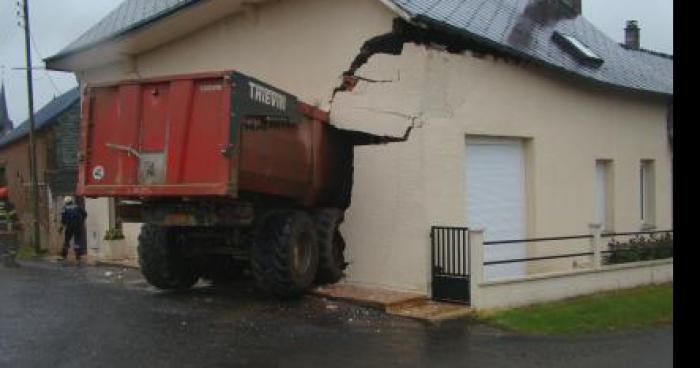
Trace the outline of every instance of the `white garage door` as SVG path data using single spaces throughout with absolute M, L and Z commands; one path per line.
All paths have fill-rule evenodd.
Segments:
M 469 227 L 485 229 L 485 241 L 524 239 L 526 235 L 526 212 L 524 152 L 522 140 L 499 138 L 467 138 L 466 159 L 467 222 Z M 522 258 L 526 257 L 525 244 L 486 245 L 485 254 L 486 261 Z M 485 279 L 489 280 L 521 276 L 525 274 L 525 263 L 513 263 L 511 264 L 485 266 Z

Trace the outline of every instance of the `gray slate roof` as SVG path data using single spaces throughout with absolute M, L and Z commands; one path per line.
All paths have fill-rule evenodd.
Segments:
M 625 49 L 594 26 L 582 16 L 575 16 L 562 5 L 559 0 L 390 0 L 415 20 L 455 32 L 491 47 L 538 62 L 563 72 L 573 74 L 608 85 L 641 91 L 673 95 L 673 59 L 646 53 Z M 82 36 L 49 60 L 57 59 L 127 33 L 203 0 L 125 0 L 120 6 Z M 605 61 L 599 68 L 583 64 L 553 41 L 551 36 L 555 31 L 576 37 Z
M 645 63 L 651 67 L 660 75 L 665 79 L 673 80 L 673 56 L 644 49 L 638 50 L 627 50 L 633 53 Z
M 51 101 L 35 113 L 35 132 L 48 127 L 55 122 L 57 117 L 74 105 L 80 101 L 80 96 L 79 89 L 76 87 Z M 0 149 L 28 135 L 29 131 L 30 122 L 27 120 L 16 128 L 0 138 Z
M 203 0 L 124 0 L 119 6 L 86 32 L 58 53 L 57 55 L 51 56 L 48 60 L 60 58 L 89 48 L 109 39 L 117 37 L 121 35 L 137 29 Z
M 557 0 L 391 0 L 413 18 L 438 26 L 446 26 L 454 31 L 493 47 L 534 60 L 563 71 L 576 74 L 602 83 L 637 90 L 666 94 L 673 94 L 673 61 L 669 59 L 626 49 L 611 39 L 582 16 L 576 16 Z M 601 57 L 605 62 L 598 68 L 580 63 L 577 59 L 552 40 L 552 36 L 555 31 L 575 37 Z M 660 72 L 657 68 L 659 64 L 663 65 L 665 72 Z

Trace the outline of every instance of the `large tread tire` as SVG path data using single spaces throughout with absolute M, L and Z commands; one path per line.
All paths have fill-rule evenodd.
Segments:
M 337 283 L 345 276 L 344 272 L 348 264 L 345 259 L 344 254 L 346 244 L 344 239 L 338 228 L 344 217 L 344 211 L 339 209 L 321 209 L 314 211 L 313 216 L 316 229 L 319 247 L 319 265 L 316 279 L 316 283 L 320 285 Z
M 166 290 L 185 290 L 190 288 L 197 282 L 199 277 L 194 266 L 185 256 L 182 249 L 183 245 L 177 240 L 177 229 L 147 224 L 142 227 L 139 237 L 138 254 L 141 271 L 148 282 L 155 287 Z
M 251 269 L 260 289 L 266 293 L 279 298 L 294 298 L 303 295 L 313 284 L 318 266 L 318 246 L 314 224 L 310 216 L 302 211 L 273 211 L 256 227 L 251 252 Z

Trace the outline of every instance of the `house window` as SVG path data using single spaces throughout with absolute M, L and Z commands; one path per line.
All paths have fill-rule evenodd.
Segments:
M 642 160 L 640 167 L 640 211 L 641 223 L 643 228 L 651 228 L 655 227 L 655 179 L 654 160 Z
M 613 202 L 613 187 L 612 160 L 596 160 L 596 223 L 601 224 L 603 232 L 613 232 L 613 227 L 614 209 Z

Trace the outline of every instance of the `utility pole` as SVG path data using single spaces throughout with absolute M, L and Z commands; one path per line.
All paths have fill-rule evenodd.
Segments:
M 34 135 L 35 125 L 33 93 L 33 81 L 31 51 L 31 40 L 29 16 L 29 0 L 23 0 L 23 13 L 25 37 L 25 46 L 28 96 L 29 116 L 30 127 L 29 134 L 29 145 L 31 198 L 32 214 L 32 221 L 33 247 L 38 254 L 41 250 L 39 219 L 39 191 L 37 169 L 35 139 Z

